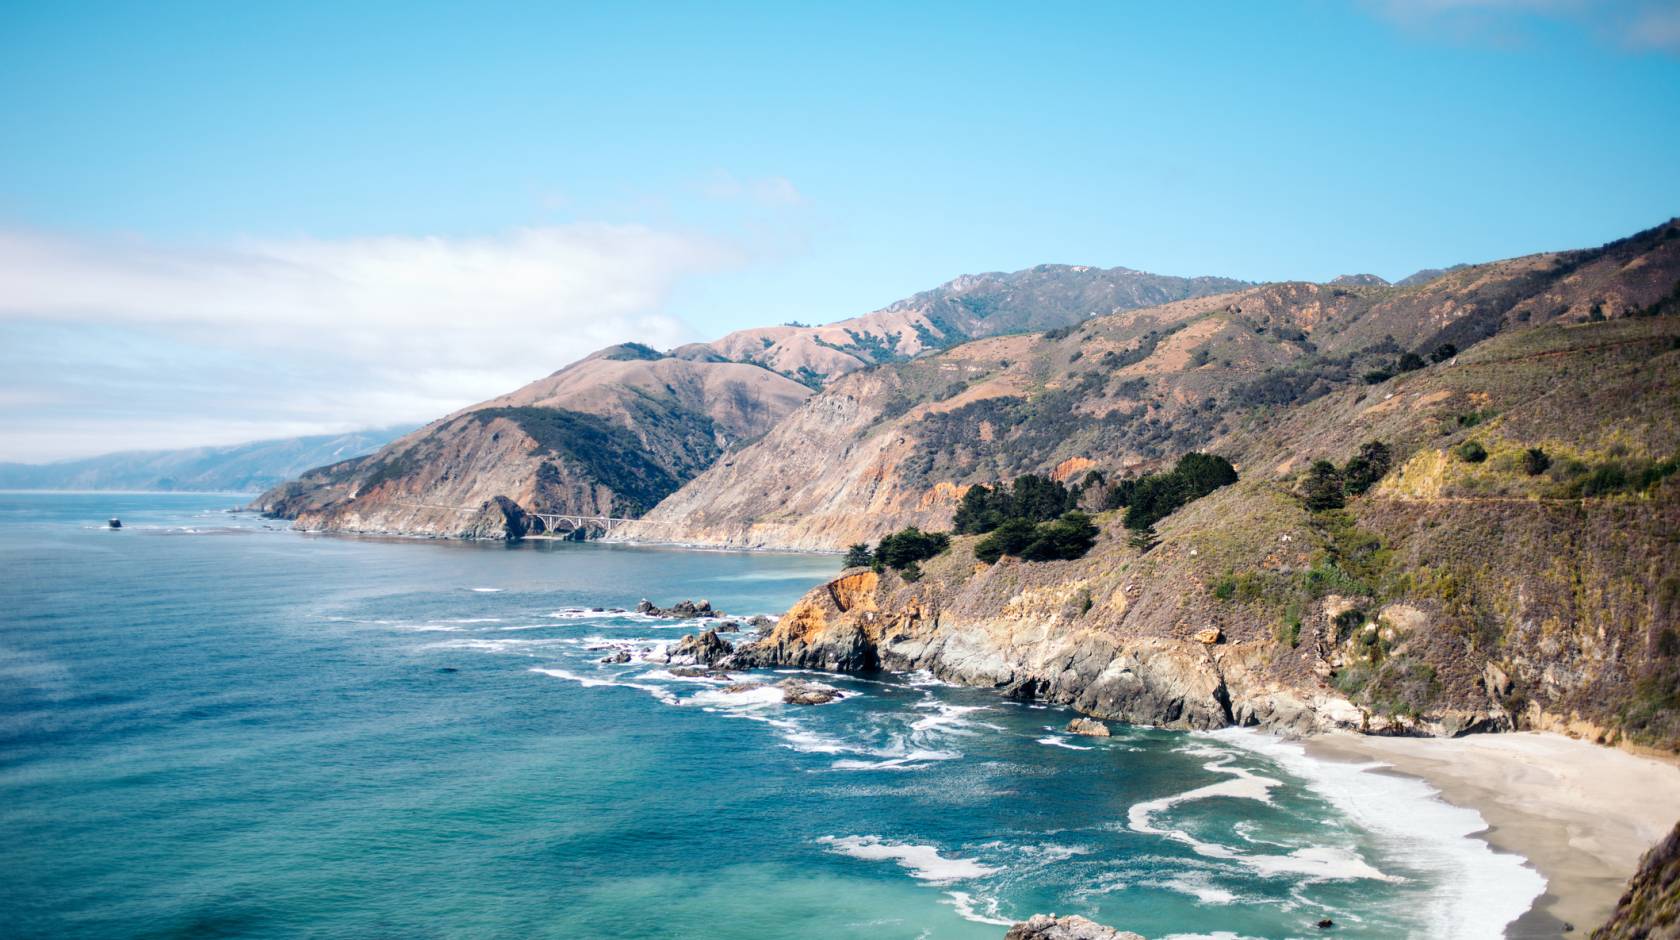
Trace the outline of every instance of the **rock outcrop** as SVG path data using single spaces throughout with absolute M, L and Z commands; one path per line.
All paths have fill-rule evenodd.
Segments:
M 1673 940 L 1680 937 L 1680 824 L 1669 835 L 1645 854 L 1638 869 L 1610 919 L 1592 934 L 1593 940 Z
M 1065 729 L 1066 733 L 1092 737 L 1108 737 L 1112 734 L 1106 724 L 1092 719 L 1084 718 L 1074 718 Z
M 1041 914 L 1013 925 L 1005 935 L 1005 940 L 1146 940 L 1141 935 L 1104 926 L 1077 915 L 1062 917 Z

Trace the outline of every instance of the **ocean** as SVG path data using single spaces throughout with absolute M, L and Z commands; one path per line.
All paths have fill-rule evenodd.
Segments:
M 1297 745 L 1257 732 L 1182 733 L 1117 725 L 1106 740 L 1063 734 L 1072 713 L 914 675 L 804 675 L 846 693 L 830 705 L 784 706 L 773 691 L 724 692 L 730 682 L 783 680 L 775 673 L 683 678 L 657 662 L 601 663 L 613 649 L 654 650 L 694 628 L 609 609 L 704 598 L 732 617 L 778 613 L 838 568 L 837 557 L 550 542 L 514 545 L 313 537 L 229 508 L 244 501 L 232 495 L 0 493 L 0 928 L 7 937 L 209 937 L 1000 938 L 1009 922 L 1038 912 L 1075 913 L 1150 937 L 1312 937 L 1325 917 L 1341 937 L 1494 937 L 1544 889 L 1538 873 L 1474 838 L 1480 818 L 1442 803 L 1419 781 L 1308 759 Z

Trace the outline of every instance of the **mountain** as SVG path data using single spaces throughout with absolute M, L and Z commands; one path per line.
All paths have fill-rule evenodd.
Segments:
M 639 515 L 694 476 L 726 449 L 764 433 L 810 393 L 805 386 L 758 366 L 693 355 L 667 355 L 637 343 L 608 348 L 520 389 L 441 418 L 370 455 L 315 469 L 262 495 L 252 506 L 314 530 L 469 538 L 508 538 L 546 529 L 529 511 L 621 517 Z
M 1498 332 L 1632 315 L 1667 296 L 1680 269 L 1680 241 L 1671 225 L 1599 249 L 1538 255 L 1458 269 L 1412 288 L 1279 283 L 1098 317 L 1071 329 L 985 339 L 913 360 L 855 372 L 830 383 L 761 440 L 721 461 L 663 503 L 623 536 L 751 548 L 837 549 L 910 525 L 947 528 L 964 487 L 1033 472 L 1073 481 L 1093 467 L 1112 472 L 1152 466 L 1191 449 L 1262 447 L 1268 430 L 1289 413 L 1335 391 L 1367 395 L 1366 375 L 1391 371 L 1407 353 L 1418 353 L 1417 365 L 1448 345 L 1464 351 Z M 1303 435 L 1303 446 L 1334 432 L 1321 427 Z
M 841 546 L 910 523 L 946 529 L 964 485 L 1036 470 L 1075 483 L 1098 528 L 1088 554 L 1067 560 L 980 559 L 975 535 L 961 535 L 913 568 L 853 568 L 808 594 L 762 640 L 735 653 L 736 665 L 927 670 L 944 679 L 1068 705 L 1095 716 L 1173 727 L 1266 726 L 1303 732 L 1338 728 L 1388 734 L 1456 734 L 1471 730 L 1554 729 L 1599 741 L 1680 751 L 1680 340 L 1680 222 L 1596 249 L 1540 255 L 1462 269 L 1413 289 L 1286 284 L 1096 319 L 1067 334 L 986 340 L 913 362 L 857 374 L 818 393 L 767 436 L 696 479 L 648 516 L 687 539 L 723 544 Z M 1239 478 L 1164 514 L 1150 530 L 1129 530 L 1113 498 L 1192 448 L 1229 457 Z M 1344 486 L 1370 443 L 1387 449 L 1368 489 Z M 1457 349 L 1394 369 L 1407 350 L 1434 351 L 1449 342 Z
M 470 538 L 513 538 L 547 528 L 534 513 L 637 517 L 732 450 L 765 433 L 815 389 L 840 376 L 986 335 L 1075 325 L 1091 316 L 1244 286 L 1229 279 L 1168 277 L 1120 268 L 1046 265 L 1024 271 L 966 276 L 867 315 L 821 327 L 785 326 L 743 331 L 662 353 L 633 342 L 603 350 L 522 389 L 440 419 L 369 457 L 316 468 L 264 494 L 252 506 L 312 530 Z
M 1099 315 L 1224 292 L 1247 286 L 1246 282 L 1214 277 L 1176 277 L 1151 274 L 1121 267 L 1107 269 L 1072 265 L 1042 265 L 1017 272 L 966 275 L 869 314 L 819 327 L 791 325 L 737 331 L 703 347 L 730 360 L 756 362 L 817 388 L 834 377 L 873 365 L 901 361 L 978 338 L 1067 327 Z
M 0 488 L 17 489 L 185 491 L 251 492 L 264 490 L 319 465 L 370 453 L 413 427 L 402 426 L 345 433 L 259 441 L 236 445 L 175 450 L 124 452 L 44 464 L 0 463 Z

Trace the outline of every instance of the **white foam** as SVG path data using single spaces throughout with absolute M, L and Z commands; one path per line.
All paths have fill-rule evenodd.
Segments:
M 919 749 L 900 756 L 890 756 L 880 760 L 872 761 L 849 759 L 836 761 L 832 766 L 836 769 L 857 770 L 919 770 L 930 762 L 958 759 L 962 756 L 959 752 L 924 749 Z
M 484 587 L 473 587 L 468 590 L 477 593 L 498 593 L 504 590 L 500 588 Z
M 1185 844 L 1204 857 L 1235 861 L 1265 876 L 1293 874 L 1315 881 L 1365 879 L 1398 881 L 1365 862 L 1354 850 L 1317 846 L 1301 848 L 1283 855 L 1262 855 L 1248 854 L 1232 847 L 1199 839 L 1184 830 L 1157 827 L 1154 823 L 1155 816 L 1179 804 L 1215 798 L 1248 799 L 1270 805 L 1272 788 L 1282 785 L 1281 781 L 1230 765 L 1235 755 L 1215 749 L 1222 757 L 1203 765 L 1204 769 L 1228 775 L 1228 779 L 1174 795 L 1134 804 L 1128 811 L 1128 825 L 1133 831 L 1165 837 Z
M 950 903 L 957 914 L 967 920 L 978 923 L 997 926 L 1013 926 L 1015 921 L 998 917 L 999 909 L 996 898 L 984 897 L 979 900 L 985 908 L 985 914 L 976 910 L 974 897 L 966 891 L 949 891 L 945 893 L 951 900 L 941 903 Z
M 1072 744 L 1060 737 L 1051 735 L 1043 738 L 1037 739 L 1037 743 L 1074 750 L 1083 751 L 1093 750 L 1095 747 L 1076 745 Z
M 1446 804 L 1432 787 L 1418 779 L 1371 772 L 1386 765 L 1319 761 L 1309 757 L 1299 744 L 1240 728 L 1211 733 L 1210 737 L 1266 756 L 1308 783 L 1309 788 L 1335 806 L 1343 818 L 1380 838 L 1387 850 L 1410 868 L 1437 873 L 1428 896 L 1435 902 L 1426 915 L 1431 935 L 1440 936 L 1501 938 L 1506 926 L 1527 911 L 1546 886 L 1546 880 L 1519 856 L 1497 852 L 1476 836 L 1488 827 L 1477 811 Z
M 936 710 L 936 714 L 920 719 L 911 724 L 912 731 L 923 732 L 938 730 L 952 731 L 957 730 L 964 724 L 963 716 L 975 712 L 989 710 L 986 706 L 967 706 L 953 705 L 933 700 L 929 700 L 917 704 L 917 708 L 931 708 Z
M 984 865 L 973 859 L 949 858 L 941 855 L 936 846 L 905 843 L 883 839 L 877 835 L 839 837 L 827 836 L 816 840 L 840 854 L 871 861 L 892 860 L 907 870 L 913 878 L 930 883 L 941 884 L 984 877 L 997 873 L 1002 869 Z
M 760 708 L 781 705 L 783 701 L 783 690 L 775 686 L 768 685 L 743 691 L 731 692 L 721 689 L 710 689 L 696 693 L 685 700 L 683 704 L 694 704 L 730 708 Z
M 1224 905 L 1232 903 L 1237 900 L 1237 895 L 1232 891 L 1212 885 L 1205 874 L 1197 872 L 1184 874 L 1163 880 L 1139 882 L 1144 886 L 1162 888 L 1170 890 L 1196 898 L 1199 903 Z
M 537 667 L 530 671 L 565 680 L 575 682 L 584 687 L 617 687 L 633 689 L 645 692 L 665 703 L 673 705 L 678 703 L 677 697 L 666 689 L 642 683 L 587 677 L 563 669 L 548 667 Z

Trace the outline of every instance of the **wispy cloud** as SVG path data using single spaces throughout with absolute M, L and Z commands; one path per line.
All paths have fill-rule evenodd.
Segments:
M 704 183 L 700 190 L 709 198 L 720 200 L 741 200 L 765 207 L 790 207 L 805 204 L 805 197 L 791 180 L 781 176 L 742 178 L 727 172 L 719 172 Z
M 424 419 L 516 387 L 607 344 L 633 338 L 662 347 L 696 338 L 689 327 L 666 310 L 672 288 L 688 277 L 730 267 L 742 261 L 740 249 L 710 236 L 640 227 L 579 224 L 521 230 L 485 238 L 416 237 L 250 240 L 231 245 L 187 247 L 141 240 L 87 239 L 16 230 L 0 232 L 0 326 L 7 349 L 0 357 L 0 459 L 41 459 L 137 446 L 158 447 L 248 439 L 265 428 L 283 434 Z M 62 406 L 46 410 L 30 405 L 46 400 Z
M 1675 0 L 1365 0 L 1364 4 L 1384 18 L 1413 32 L 1444 37 L 1456 41 L 1480 41 L 1513 46 L 1525 41 L 1529 27 L 1539 20 L 1564 21 L 1582 26 L 1605 41 L 1632 50 L 1680 54 L 1680 3 Z

